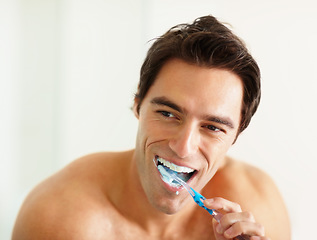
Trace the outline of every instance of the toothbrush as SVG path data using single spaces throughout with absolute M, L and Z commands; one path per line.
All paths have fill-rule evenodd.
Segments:
M 166 171 L 166 173 L 170 175 L 172 179 L 176 181 L 182 185 L 189 193 L 197 204 L 201 207 L 208 211 L 218 223 L 223 215 L 218 211 L 214 209 L 210 209 L 205 206 L 201 200 L 205 200 L 206 198 L 202 195 L 189 186 L 187 183 L 173 173 L 171 171 L 171 173 Z M 240 235 L 236 237 L 235 236 L 234 240 L 248 240 L 249 238 L 248 236 L 244 235 Z

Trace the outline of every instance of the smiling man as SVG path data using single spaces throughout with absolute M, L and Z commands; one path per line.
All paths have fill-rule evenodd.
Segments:
M 240 39 L 211 15 L 195 20 L 193 24 L 178 25 L 156 40 L 149 50 L 141 70 L 140 82 L 136 95 L 133 109 L 139 123 L 135 149 L 130 151 L 113 153 L 96 153 L 77 160 L 37 186 L 26 199 L 19 213 L 13 233 L 13 240 L 34 239 L 205 239 L 225 240 L 237 238 L 242 239 L 261 239 L 286 240 L 290 239 L 290 227 L 286 209 L 282 199 L 274 183 L 264 172 L 245 163 L 234 160 L 226 155 L 228 150 L 237 139 L 238 135 L 247 127 L 260 102 L 260 74 L 258 66 Z M 218 210 L 223 215 L 218 223 L 205 210 L 197 206 L 188 193 L 181 185 L 167 181 L 161 174 L 162 168 L 175 174 L 207 198 L 204 203 L 207 208 Z

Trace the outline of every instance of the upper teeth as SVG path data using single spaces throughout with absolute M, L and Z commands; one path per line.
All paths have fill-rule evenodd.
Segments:
M 165 166 L 177 172 L 187 173 L 191 173 L 192 172 L 196 170 L 183 166 L 179 166 L 172 163 L 164 159 L 158 157 L 157 160 Z

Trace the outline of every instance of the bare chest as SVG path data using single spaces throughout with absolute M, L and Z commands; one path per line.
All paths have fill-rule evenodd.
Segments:
M 193 218 L 191 221 L 184 223 L 180 225 L 170 226 L 160 226 L 162 230 L 154 233 L 141 227 L 141 226 L 132 221 L 127 220 L 123 217 L 116 217 L 109 222 L 108 220 L 108 225 L 105 229 L 105 239 L 127 239 L 158 240 L 208 240 L 214 240 L 214 237 L 212 225 L 212 218 L 203 218 L 197 219 Z M 201 221 L 204 219 L 206 221 Z

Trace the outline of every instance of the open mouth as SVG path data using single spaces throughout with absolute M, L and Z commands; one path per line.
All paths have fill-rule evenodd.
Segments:
M 162 180 L 170 185 L 170 186 L 175 187 L 180 187 L 181 185 L 170 177 L 168 173 L 167 175 L 166 172 L 169 173 L 173 173 L 186 182 L 193 176 L 196 171 L 196 170 L 187 167 L 181 166 L 179 166 L 168 161 L 158 156 L 155 156 L 155 161 L 154 161 L 161 175 Z

